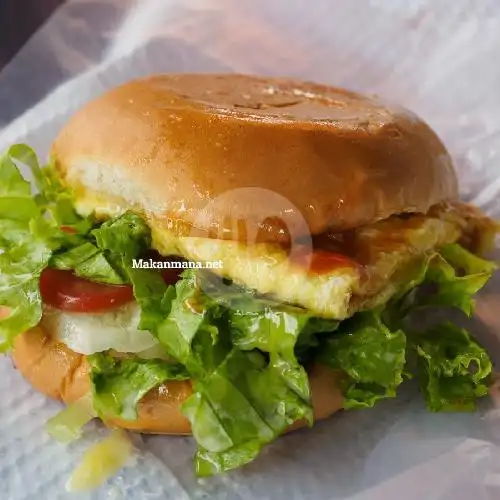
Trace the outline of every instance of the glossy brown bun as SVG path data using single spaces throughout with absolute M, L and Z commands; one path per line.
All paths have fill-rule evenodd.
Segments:
M 37 390 L 50 397 L 70 404 L 86 395 L 90 391 L 89 376 L 89 367 L 85 356 L 71 350 L 63 344 L 53 339 L 40 327 L 36 327 L 16 338 L 13 353 L 14 364 L 21 373 Z M 190 434 L 190 424 L 180 411 L 180 405 L 191 395 L 191 385 L 189 381 L 170 381 L 149 392 L 138 404 L 138 419 L 134 421 L 116 419 L 106 422 L 111 425 L 142 432 L 160 434 Z M 326 418 L 342 408 L 342 397 L 338 387 L 339 383 L 339 373 L 318 365 L 311 371 L 310 378 L 315 419 Z M 305 422 L 297 422 L 289 430 L 305 426 Z
M 258 233 L 257 241 L 275 241 L 288 237 L 284 225 L 293 226 L 300 214 L 306 225 L 300 225 L 298 231 L 314 234 L 354 227 L 403 212 L 425 212 L 439 201 L 457 199 L 457 180 L 450 157 L 436 134 L 418 117 L 402 108 L 386 106 L 377 100 L 341 89 L 299 81 L 228 74 L 165 74 L 130 82 L 106 93 L 85 106 L 70 120 L 53 144 L 52 157 L 63 181 L 75 190 L 79 210 L 83 212 L 97 211 L 109 215 L 120 209 L 133 209 L 182 236 L 196 228 L 207 236 L 239 239 Z M 234 190 L 248 187 L 257 188 L 253 194 Z

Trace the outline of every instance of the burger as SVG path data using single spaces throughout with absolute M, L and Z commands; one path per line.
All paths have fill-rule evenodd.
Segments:
M 55 138 L 47 165 L 41 168 L 34 152 L 26 145 L 12 145 L 0 159 L 0 332 L 2 352 L 9 352 L 18 371 L 39 391 L 68 405 L 63 422 L 69 432 L 97 416 L 109 426 L 153 434 L 192 434 L 197 442 L 195 469 L 202 477 L 234 469 L 256 459 L 262 448 L 286 432 L 328 417 L 336 411 L 370 407 L 396 395 L 404 379 L 417 378 L 429 411 L 471 411 L 490 388 L 491 359 L 471 333 L 433 311 L 455 309 L 471 316 L 476 292 L 484 286 L 497 266 L 483 257 L 493 247 L 498 225 L 476 208 L 460 201 L 457 178 L 451 157 L 436 134 L 420 118 L 405 109 L 341 89 L 306 82 L 229 74 L 164 74 L 125 83 L 90 102 L 77 112 Z M 85 405 L 88 419 L 78 413 Z

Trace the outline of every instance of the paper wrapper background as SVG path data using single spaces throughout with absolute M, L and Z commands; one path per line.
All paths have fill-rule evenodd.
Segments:
M 479 205 L 492 215 L 500 217 L 500 4 L 495 0 L 336 0 L 241 0 L 205 1 L 141 0 L 78 0 L 61 8 L 0 74 L 0 150 L 15 142 L 27 142 L 45 157 L 51 141 L 70 113 L 91 97 L 129 78 L 161 71 L 225 71 L 295 76 L 377 94 L 389 101 L 400 102 L 422 116 L 437 130 L 454 156 L 460 176 L 462 197 Z M 238 472 L 198 482 L 192 474 L 193 442 L 188 438 L 146 437 L 135 468 L 129 468 L 98 491 L 77 498 L 148 500 L 202 498 L 241 499 L 443 500 L 500 499 L 500 412 L 487 403 L 477 415 L 430 415 L 411 386 L 402 391 L 401 397 L 372 410 L 341 414 L 309 431 L 296 432 L 271 445 L 256 462 Z M 6 357 L 0 360 L 0 499 L 68 499 L 64 483 L 87 445 L 98 437 L 91 431 L 83 441 L 67 448 L 52 441 L 43 431 L 45 421 L 59 410 L 59 405 L 35 393 L 17 374 Z M 500 279 L 496 278 L 480 297 L 471 329 L 500 357 L 496 334 L 500 334 Z

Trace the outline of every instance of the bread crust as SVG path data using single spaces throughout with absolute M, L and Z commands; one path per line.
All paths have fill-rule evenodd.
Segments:
M 90 392 L 89 366 L 86 356 L 73 351 L 50 336 L 40 325 L 16 337 L 12 355 L 15 366 L 28 381 L 41 393 L 68 404 L 80 399 Z M 161 434 L 191 434 L 190 423 L 180 411 L 181 404 L 191 395 L 192 390 L 190 381 L 169 381 L 147 393 L 138 404 L 137 411 L 139 417 L 135 420 L 111 419 L 105 422 L 110 425 L 144 433 Z M 320 419 L 326 418 L 342 408 L 342 398 L 339 388 L 340 373 L 317 364 L 310 373 L 310 381 L 315 418 Z M 289 430 L 297 429 L 306 425 L 305 421 L 298 421 Z
M 425 212 L 436 203 L 458 198 L 457 181 L 451 159 L 440 139 L 420 118 L 401 108 L 387 106 L 375 99 L 337 88 L 306 82 L 229 74 L 166 74 L 133 81 L 112 90 L 84 106 L 64 127 L 53 144 L 52 158 L 64 182 L 73 188 L 80 211 L 89 212 L 102 206 L 129 209 L 150 216 L 179 235 L 196 234 L 229 239 L 282 242 L 309 232 L 313 234 L 355 227 L 404 212 Z

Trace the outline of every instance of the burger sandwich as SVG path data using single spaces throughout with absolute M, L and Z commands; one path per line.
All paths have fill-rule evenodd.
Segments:
M 12 145 L 0 159 L 0 336 L 2 352 L 10 353 L 17 369 L 38 390 L 67 404 L 74 418 L 64 418 L 67 428 L 80 426 L 93 416 L 102 419 L 108 426 L 155 434 L 192 434 L 197 442 L 195 472 L 204 476 L 234 469 L 255 459 L 263 447 L 289 430 L 309 426 L 341 409 L 370 408 L 386 398 L 395 397 L 404 379 L 417 378 L 429 411 L 471 411 L 488 392 L 492 365 L 487 353 L 468 331 L 451 322 L 413 322 L 414 315 L 446 307 L 472 315 L 475 293 L 486 284 L 496 266 L 482 257 L 492 248 L 499 226 L 476 208 L 461 202 L 453 162 L 439 138 L 421 119 L 410 112 L 352 92 L 306 82 L 235 75 L 166 74 L 133 81 L 109 91 L 80 109 L 54 139 L 47 166 L 40 167 L 34 152 L 26 145 Z M 90 418 L 77 414 L 84 401 Z M 23 178 L 23 164 L 32 174 Z

